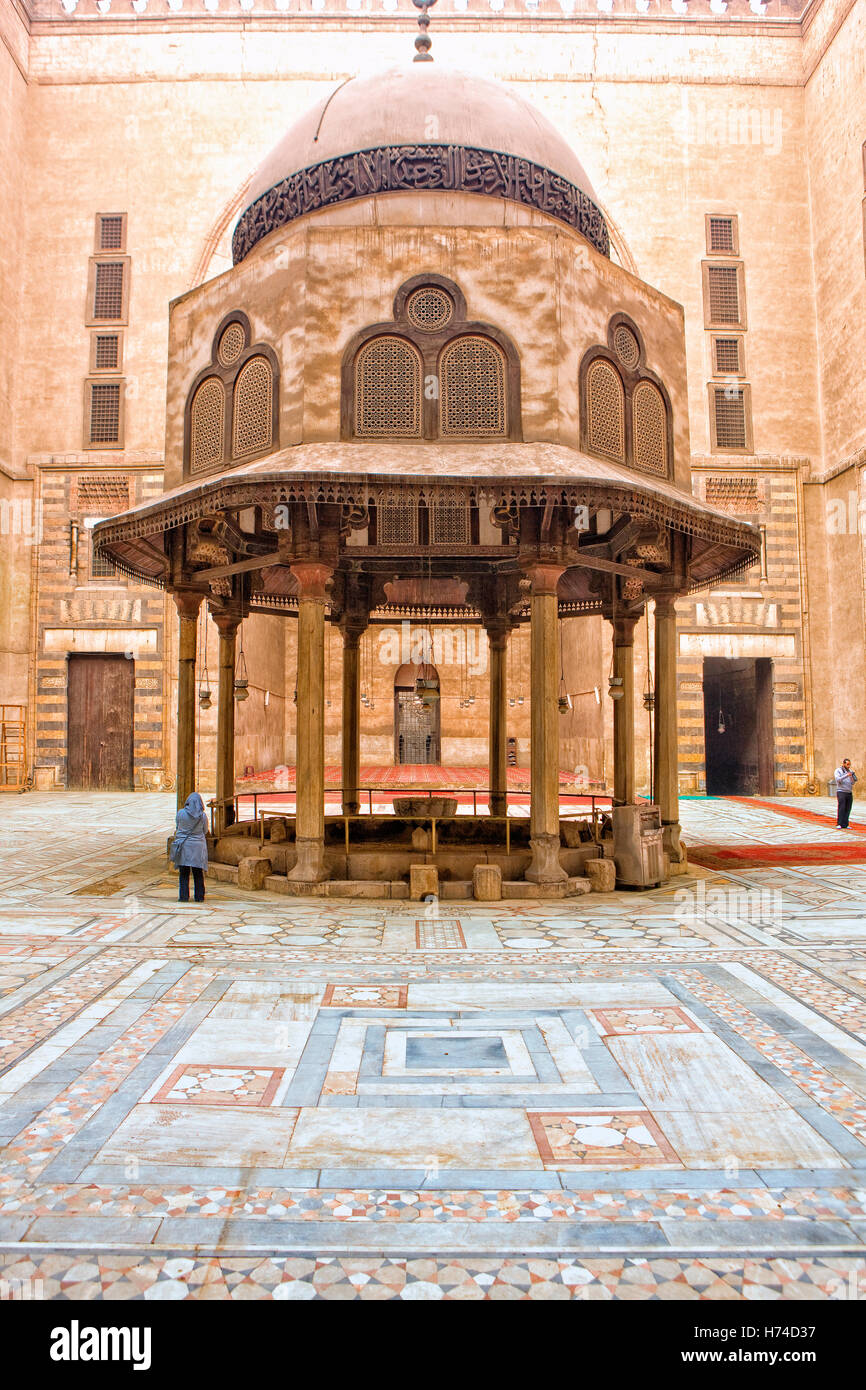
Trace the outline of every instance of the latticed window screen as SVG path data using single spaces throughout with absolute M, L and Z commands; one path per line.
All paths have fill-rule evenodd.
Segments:
M 119 383 L 95 383 L 91 385 L 89 439 L 91 444 L 102 444 L 119 443 L 120 435 L 120 396 L 121 388 Z
M 632 401 L 634 448 L 634 464 L 637 469 L 662 476 L 667 476 L 667 421 L 664 401 L 658 389 L 651 382 L 640 382 L 635 388 Z
M 715 373 L 720 374 L 737 374 L 741 371 L 740 352 L 740 340 L 734 336 L 733 338 L 718 338 L 714 339 Z
M 474 437 L 503 436 L 506 432 L 506 366 L 504 354 L 489 340 L 478 335 L 468 335 L 456 339 L 443 350 L 440 360 L 440 432 L 441 436 Z
M 469 513 L 467 508 L 461 504 L 434 503 L 429 507 L 430 543 L 442 545 L 453 544 L 468 544 L 470 539 Z
M 639 343 L 635 334 L 627 325 L 621 323 L 615 328 L 613 336 L 613 343 L 614 349 L 625 366 L 632 368 L 637 366 L 640 355 Z
M 101 334 L 96 337 L 95 360 L 95 368 L 104 370 L 117 369 L 119 364 L 119 336 L 115 334 Z
M 433 331 L 445 327 L 453 318 L 453 304 L 450 297 L 441 289 L 435 286 L 425 286 L 410 294 L 406 307 L 407 317 L 413 326 L 423 331 Z
M 191 410 L 190 471 L 197 472 L 220 462 L 223 456 L 223 442 L 225 399 L 223 384 L 216 378 L 212 377 L 205 380 L 196 391 Z
M 96 265 L 94 288 L 93 319 L 116 320 L 123 318 L 123 296 L 124 262 L 104 262 Z
M 99 250 L 122 250 L 124 245 L 123 224 L 124 220 L 122 214 L 115 215 L 101 215 L 99 219 Z
M 617 372 L 607 361 L 599 360 L 591 365 L 587 374 L 588 441 L 590 449 L 608 455 L 621 462 L 625 461 L 625 425 L 624 392 L 621 380 Z
M 90 572 L 91 578 L 100 578 L 113 577 L 117 574 L 113 561 L 97 554 L 93 534 L 91 530 L 91 543 Z
M 377 528 L 377 542 L 383 545 L 418 544 L 418 509 L 414 504 L 393 506 L 381 506 L 378 511 Z
M 218 355 L 220 363 L 227 366 L 235 362 L 243 350 L 245 343 L 245 336 L 243 326 L 238 322 L 230 323 L 221 336 L 218 347 Z
M 710 216 L 709 221 L 709 248 L 710 252 L 733 254 L 735 249 L 734 234 L 734 225 L 733 218 L 729 216 Z
M 234 389 L 233 405 L 232 448 L 233 456 L 237 457 L 268 448 L 272 441 L 272 412 L 273 372 L 270 362 L 264 356 L 255 356 L 245 363 L 238 375 Z
M 714 389 L 716 447 L 741 449 L 746 447 L 747 441 L 746 429 L 745 396 L 743 391 L 728 387 Z
M 739 323 L 741 319 L 738 272 L 736 266 L 709 266 L 707 269 L 710 318 L 712 322 L 723 323 Z
M 364 345 L 355 358 L 355 435 L 363 437 L 421 437 L 421 360 L 414 348 L 403 339 L 392 335 L 383 335 Z

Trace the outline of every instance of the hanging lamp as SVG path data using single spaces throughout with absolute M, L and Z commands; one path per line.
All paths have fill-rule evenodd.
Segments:
M 572 707 L 571 701 L 566 689 L 564 671 L 563 629 L 561 618 L 559 624 L 560 648 L 561 669 L 559 686 L 558 707 L 560 714 L 567 714 Z
M 616 579 L 614 576 L 612 588 L 612 603 L 611 618 L 613 633 L 613 643 L 611 653 L 611 663 L 608 681 L 608 693 L 611 699 L 616 700 L 622 699 L 624 695 L 624 684 L 622 676 L 616 676 L 614 665 L 615 659 L 616 623 Z
M 249 698 L 249 684 L 243 647 L 243 627 L 241 623 L 239 630 L 239 651 L 235 668 L 235 676 L 233 684 L 233 693 L 235 701 L 242 702 Z
M 203 659 L 203 668 L 200 678 L 198 695 L 199 705 L 202 710 L 207 710 L 212 707 L 212 693 L 210 688 L 207 664 L 207 634 L 205 605 L 202 605 Z

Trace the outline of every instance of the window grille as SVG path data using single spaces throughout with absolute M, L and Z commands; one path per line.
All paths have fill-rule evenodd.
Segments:
M 91 530 L 90 577 L 93 579 L 115 577 L 117 572 L 112 560 L 97 554 L 93 533 Z
M 714 343 L 715 371 L 717 375 L 732 374 L 738 375 L 741 371 L 740 350 L 740 341 L 737 337 L 729 338 L 715 338 Z
M 112 215 L 99 215 L 98 250 L 122 250 L 124 246 L 124 214 L 114 214 Z
M 255 356 L 246 363 L 239 373 L 234 387 L 233 410 L 233 437 L 232 450 L 235 457 L 268 449 L 272 440 L 272 412 L 273 372 L 269 362 L 264 356 Z
M 355 360 L 355 435 L 363 437 L 421 437 L 421 360 L 414 348 L 404 340 L 395 336 L 383 335 L 365 344 L 359 351 Z
M 453 317 L 453 304 L 449 296 L 440 288 L 433 286 L 425 286 L 412 293 L 407 302 L 406 311 L 409 322 L 416 328 L 423 331 L 433 331 L 446 327 Z
M 90 390 L 90 418 L 89 439 L 91 444 L 111 444 L 120 442 L 120 395 L 121 389 L 119 383 L 92 383 Z
M 592 451 L 608 455 L 621 463 L 625 461 L 625 419 L 623 386 L 618 373 L 606 360 L 597 360 L 590 366 L 587 376 L 588 445 Z
M 93 319 L 116 320 L 123 318 L 123 296 L 124 262 L 102 262 L 96 265 L 94 288 Z
M 468 335 L 456 339 L 443 350 L 440 360 L 440 434 L 444 437 L 482 437 L 503 436 L 506 432 L 506 367 L 504 355 L 491 341 L 478 335 Z
M 221 336 L 218 347 L 218 357 L 221 365 L 228 366 L 235 362 L 243 350 L 245 343 L 245 336 L 243 328 L 239 322 L 230 323 Z
M 739 323 L 741 319 L 738 274 L 737 266 L 709 266 L 707 270 L 710 317 L 712 322 L 723 323 Z
M 747 445 L 745 403 L 745 393 L 741 390 L 728 387 L 714 389 L 716 447 L 725 448 L 744 449 Z
M 401 506 L 381 506 L 378 511 L 377 522 L 377 543 L 384 545 L 411 544 L 418 545 L 418 509 L 413 503 Z
M 430 537 L 431 544 L 446 545 L 461 545 L 468 544 L 470 540 L 469 513 L 467 507 L 461 504 L 443 504 L 433 503 L 429 511 Z
M 658 389 L 651 382 L 640 382 L 635 388 L 632 402 L 634 443 L 634 464 L 639 470 L 662 476 L 667 476 L 667 420 L 665 403 Z
M 203 382 L 196 391 L 191 410 L 190 472 L 197 472 L 221 462 L 223 455 L 223 442 L 225 397 L 222 383 L 213 376 Z
M 101 334 L 96 336 L 95 358 L 94 363 L 95 369 L 106 370 L 117 370 L 119 366 L 119 334 Z
M 710 252 L 725 254 L 734 254 L 736 250 L 734 235 L 734 219 L 730 216 L 710 216 L 708 220 L 708 248 Z
M 615 351 L 624 365 L 632 370 L 639 364 L 640 350 L 637 338 L 633 331 L 626 324 L 619 324 L 613 332 L 613 345 Z

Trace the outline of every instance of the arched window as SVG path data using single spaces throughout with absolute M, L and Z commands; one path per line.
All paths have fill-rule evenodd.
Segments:
M 586 386 L 587 416 L 588 423 L 587 436 L 590 450 L 609 456 L 619 462 L 625 462 L 625 422 L 624 389 L 620 376 L 611 364 L 602 358 L 592 363 L 587 373 Z
M 222 459 L 225 410 L 225 394 L 222 382 L 214 376 L 203 381 L 196 391 L 193 399 L 190 416 L 190 471 L 195 473 L 219 463 Z
M 412 345 L 396 335 L 383 335 L 373 339 L 360 348 L 355 358 L 354 405 L 354 434 L 359 437 L 420 437 L 422 428 L 421 393 L 421 357 Z
M 667 418 L 665 404 L 660 392 L 652 383 L 643 380 L 635 386 L 632 401 L 632 413 L 635 467 L 643 471 L 665 477 L 668 471 L 667 460 Z
M 264 356 L 254 356 L 247 361 L 241 369 L 236 380 L 233 399 L 232 454 L 234 458 L 266 449 L 270 446 L 272 438 L 272 411 L 273 373 L 270 362 Z
M 441 355 L 439 372 L 440 408 L 440 436 L 445 437 L 502 437 L 507 433 L 506 402 L 506 362 L 504 354 L 492 341 L 479 335 L 465 335 L 455 339 L 444 348 Z

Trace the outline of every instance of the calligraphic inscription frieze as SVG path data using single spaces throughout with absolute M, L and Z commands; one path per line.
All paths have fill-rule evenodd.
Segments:
M 232 241 L 234 264 L 239 263 L 265 235 L 312 211 L 356 198 L 394 191 L 451 190 L 509 199 L 548 214 L 576 229 L 602 254 L 609 257 L 610 243 L 604 216 L 589 196 L 565 177 L 522 157 L 472 147 L 427 144 L 378 147 L 326 160 L 289 176 L 259 197 L 241 216 Z

